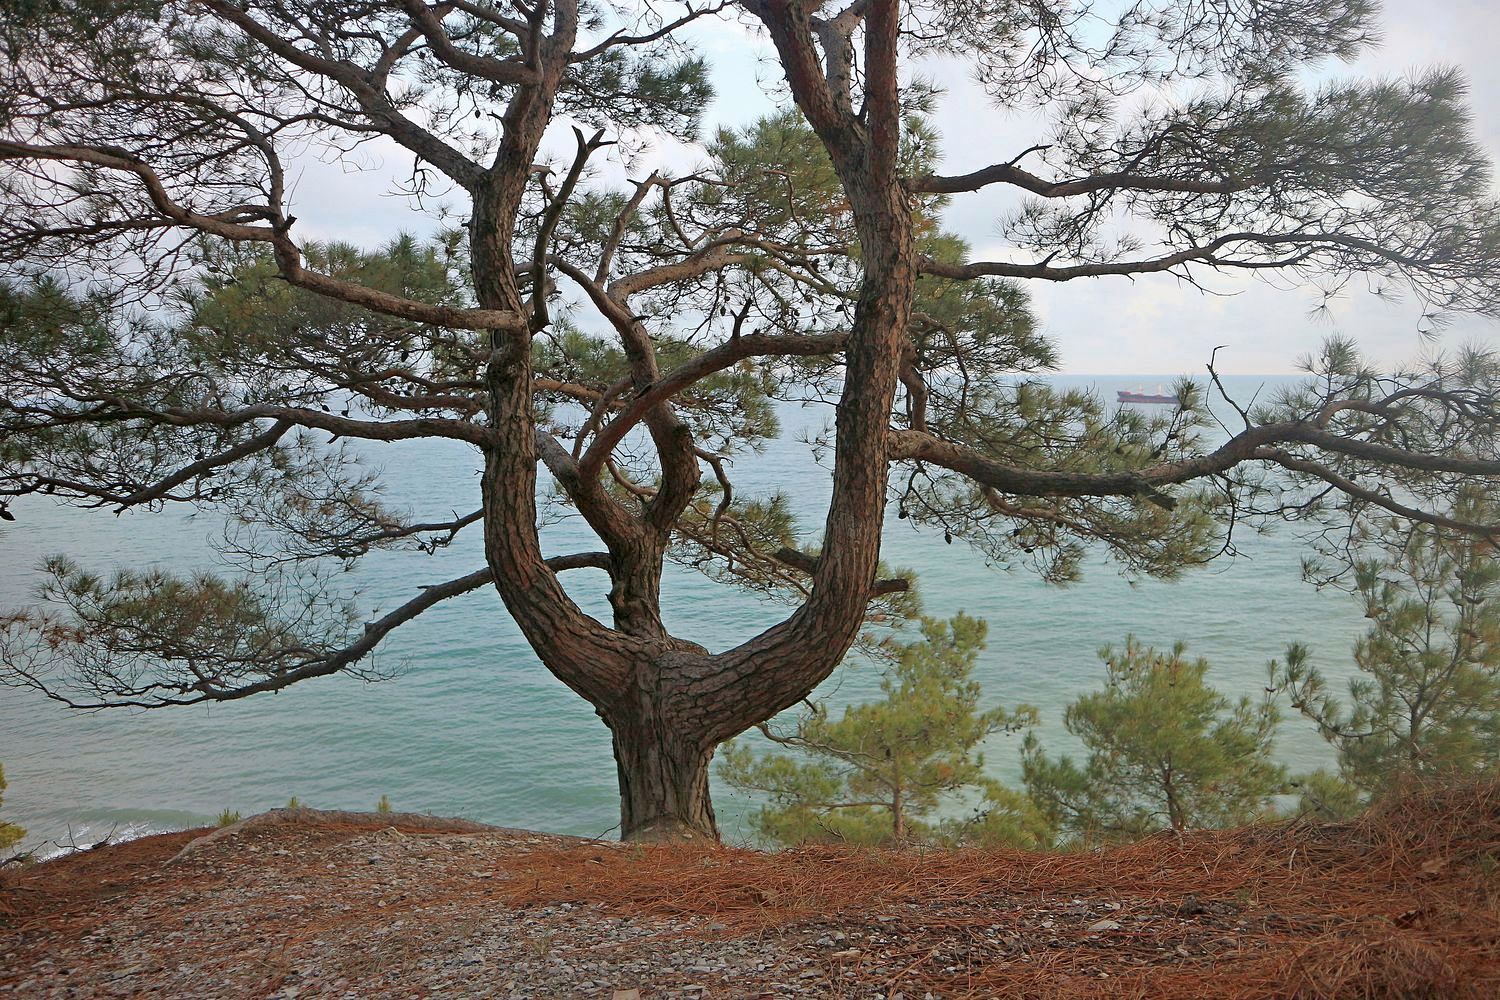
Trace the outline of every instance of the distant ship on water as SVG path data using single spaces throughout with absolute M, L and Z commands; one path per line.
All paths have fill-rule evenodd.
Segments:
M 1156 393 L 1148 393 L 1141 391 L 1118 390 L 1117 395 L 1117 401 L 1121 403 L 1146 404 L 1165 404 L 1176 405 L 1180 404 L 1180 398 L 1175 394 L 1163 393 L 1158 385 Z

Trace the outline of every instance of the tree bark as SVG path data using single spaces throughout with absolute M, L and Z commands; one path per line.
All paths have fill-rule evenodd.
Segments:
M 621 799 L 621 839 L 645 842 L 718 842 L 719 834 L 709 794 L 709 769 L 715 744 L 703 738 L 702 730 L 676 717 L 671 708 L 684 694 L 680 684 L 671 684 L 674 673 L 667 664 L 656 662 L 639 670 L 633 700 L 602 713 L 611 731 Z
M 714 747 L 806 697 L 836 667 L 858 635 L 877 571 L 889 462 L 888 427 L 917 270 L 910 206 L 896 170 L 901 114 L 894 62 L 899 25 L 897 0 L 875 0 L 866 33 L 867 93 L 863 118 L 829 104 L 817 67 L 806 10 L 777 0 L 764 15 L 779 47 L 801 60 L 791 80 L 794 94 L 824 142 L 849 196 L 865 269 L 845 352 L 845 388 L 837 407 L 833 493 L 810 598 L 791 618 L 735 649 L 716 655 L 668 635 L 659 615 L 662 557 L 672 526 L 699 486 L 691 434 L 663 400 L 644 414 L 664 473 L 657 493 L 639 518 L 625 517 L 596 483 L 604 454 L 581 459 L 571 478 L 559 476 L 610 551 L 614 629 L 606 629 L 572 604 L 543 563 L 534 525 L 535 462 L 529 337 L 499 333 L 486 374 L 489 422 L 495 440 L 486 451 L 486 550 L 498 590 L 535 651 L 553 673 L 592 703 L 611 730 L 620 786 L 622 839 L 643 841 L 718 841 L 718 831 L 707 788 Z M 521 310 L 509 244 L 525 174 L 559 78 L 556 64 L 546 59 L 531 102 L 518 98 L 507 113 L 506 184 L 476 191 L 471 237 L 481 305 Z M 649 337 L 622 302 L 596 292 L 621 337 L 637 392 L 644 392 L 660 378 Z
M 664 652 L 638 674 L 628 704 L 601 709 L 613 732 L 622 796 L 622 837 L 635 840 L 718 839 L 708 794 L 708 768 L 715 746 L 800 700 L 833 671 L 857 637 L 877 571 L 889 462 L 888 426 L 916 276 L 916 258 L 909 203 L 896 171 L 900 116 L 895 60 L 899 21 L 896 0 L 875 0 L 865 37 L 868 81 L 864 120 L 838 110 L 817 67 L 806 12 L 797 5 L 775 0 L 761 13 L 789 68 L 792 92 L 827 148 L 851 202 L 865 270 L 847 345 L 845 387 L 837 408 L 833 493 L 811 597 L 790 619 L 735 649 L 713 656 L 663 635 Z M 613 597 L 618 625 L 652 623 L 655 589 L 626 579 Z M 665 462 L 671 450 L 665 438 L 673 428 L 663 426 L 656 442 Z M 622 546 L 613 545 L 615 559 L 646 569 L 639 560 L 620 560 Z M 652 526 L 665 529 L 670 517 Z M 635 596 L 635 607 L 620 598 Z

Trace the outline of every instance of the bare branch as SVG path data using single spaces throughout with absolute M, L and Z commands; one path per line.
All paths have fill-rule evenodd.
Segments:
M 948 176 L 928 174 L 905 181 L 906 188 L 913 193 L 947 194 L 976 191 L 993 184 L 1002 183 L 1013 185 L 1043 197 L 1061 198 L 1112 190 L 1158 191 L 1197 194 L 1227 194 L 1253 188 L 1253 182 L 1237 178 L 1215 179 L 1143 175 L 1126 171 L 1106 173 L 1059 181 L 1048 181 L 1017 166 L 1012 161 L 993 165 L 961 175 Z
M 815 574 L 819 561 L 817 557 L 790 547 L 783 547 L 774 552 L 774 558 L 785 564 L 796 568 L 810 575 Z M 871 597 L 883 596 L 888 594 L 908 592 L 911 588 L 908 580 L 898 577 L 881 580 L 876 580 L 871 590 Z

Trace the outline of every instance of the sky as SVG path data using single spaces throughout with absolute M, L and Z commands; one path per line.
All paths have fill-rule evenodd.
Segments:
M 1334 334 L 1353 338 L 1379 366 L 1389 367 L 1470 344 L 1493 345 L 1500 339 L 1500 325 L 1478 317 L 1457 317 L 1434 342 L 1418 335 L 1419 307 L 1410 300 L 1393 306 L 1360 290 L 1344 294 L 1328 312 L 1313 313 L 1321 297 L 1315 289 L 1237 276 L 1205 276 L 1209 294 L 1164 275 L 1027 284 L 1043 330 L 1059 348 L 1062 372 L 1081 374 L 1201 374 L 1214 346 L 1223 345 L 1217 365 L 1226 374 L 1280 374 L 1295 371 L 1298 360 Z M 1500 6 L 1481 0 L 1387 0 L 1383 17 L 1383 44 L 1351 66 L 1336 63 L 1321 70 L 1332 78 L 1404 75 L 1437 65 L 1457 66 L 1469 77 L 1476 135 L 1495 158 L 1500 158 L 1500 69 L 1493 40 L 1500 35 Z M 295 194 L 302 236 L 374 245 L 399 232 L 423 228 L 407 201 L 389 192 L 391 176 L 410 164 L 407 154 L 365 150 L 358 171 L 347 164 L 305 163 Z M 958 173 L 1010 158 L 1046 137 L 1046 122 L 1034 113 L 1000 111 L 989 105 L 955 64 L 927 68 L 947 90 L 933 121 L 942 136 L 943 172 Z M 767 43 L 735 21 L 716 21 L 696 29 L 695 43 L 711 65 L 718 95 L 705 128 L 743 125 L 777 109 L 776 67 Z M 1013 202 L 1009 193 L 997 190 L 956 199 L 946 218 L 947 227 L 970 241 L 976 260 L 1004 256 L 1005 244 L 997 238 L 997 220 Z M 669 145 L 639 150 L 631 162 L 606 164 L 599 177 L 602 182 L 642 176 L 657 167 L 685 173 L 701 158 L 697 148 Z M 570 136 L 554 135 L 556 153 L 571 152 Z

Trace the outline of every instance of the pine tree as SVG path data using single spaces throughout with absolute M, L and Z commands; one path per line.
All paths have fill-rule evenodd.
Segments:
M 1107 670 L 1106 689 L 1079 698 L 1066 709 L 1065 727 L 1082 741 L 1088 754 L 1081 765 L 1066 756 L 1050 758 L 1031 734 L 1023 745 L 1023 775 L 1029 794 L 1059 828 L 1084 844 L 1133 839 L 1166 827 L 1177 830 L 1242 824 L 1267 814 L 1286 783 L 1284 769 L 1272 761 L 1274 732 L 1280 718 L 1271 700 L 1256 705 L 1249 697 L 1233 701 L 1206 684 L 1207 659 L 1188 660 L 1181 642 L 1165 654 L 1128 637 L 1122 650 L 1106 647 L 1099 652 Z
M 1036 712 L 1030 705 L 979 711 L 980 687 L 971 677 L 987 630 L 985 621 L 960 613 L 948 621 L 922 619 L 922 641 L 896 645 L 894 660 L 881 684 L 884 700 L 847 708 L 839 720 L 831 721 L 823 704 L 798 720 L 794 733 L 782 735 L 762 725 L 763 735 L 792 753 L 757 754 L 743 739 L 726 747 L 719 774 L 732 787 L 765 795 L 771 800 L 752 819 L 756 831 L 766 840 L 784 845 L 828 841 L 868 844 L 940 840 L 1018 843 L 1034 847 L 1049 840 L 1045 822 L 1023 797 L 986 777 L 980 746 L 990 735 L 1015 732 L 1035 722 Z M 963 820 L 940 818 L 958 807 L 966 792 L 983 800 L 972 816 Z
M 335 674 L 381 675 L 373 660 L 386 638 L 444 602 L 492 589 L 545 668 L 595 709 L 611 736 L 627 840 L 715 840 L 710 763 L 720 744 L 798 704 L 839 665 L 878 606 L 909 586 L 880 572 L 883 519 L 892 500 L 938 544 L 963 540 L 994 561 L 1029 563 L 1050 579 L 1072 579 L 1088 546 L 1105 545 L 1131 571 L 1168 576 L 1229 549 L 1225 533 L 1248 518 L 1317 513 L 1343 526 L 1391 514 L 1432 524 L 1458 482 L 1496 476 L 1500 363 L 1376 375 L 1348 349 L 1326 350 L 1306 391 L 1251 410 L 1227 440 L 1208 440 L 1201 394 L 1154 424 L 1029 380 L 1050 355 L 1023 315 L 1028 285 L 1115 281 L 1122 308 L 1156 282 L 1256 273 L 1334 293 L 1361 284 L 1420 297 L 1428 319 L 1457 312 L 1500 316 L 1500 214 L 1456 71 L 1308 87 L 1307 67 L 1361 53 L 1379 35 L 1369 0 L 1092 5 L 1086 30 L 1054 5 L 881 0 L 834 3 L 498 5 L 352 0 L 34 0 L 5 5 L 0 34 L 0 519 L 22 519 L 33 502 L 115 511 L 208 510 L 246 528 L 221 550 L 256 560 L 227 578 L 50 564 L 46 605 L 0 614 L 0 676 L 82 708 L 229 702 Z M 632 158 L 696 144 L 713 89 L 694 23 L 742 16 L 769 40 L 789 113 L 710 144 L 689 173 Z M 319 243 L 336 223 L 294 183 L 309 158 L 354 168 L 377 146 L 412 164 L 391 181 L 426 233 L 438 202 L 451 211 L 431 245 L 399 237 L 380 250 Z M 735 489 L 735 465 L 774 432 L 774 408 L 793 400 L 826 408 L 830 501 L 793 532 L 784 503 Z M 935 53 L 965 64 L 1001 110 L 1035 110 L 1040 137 L 987 164 L 944 158 L 923 118 L 941 100 L 920 69 Z M 726 650 L 670 629 L 662 613 L 663 567 L 669 558 L 795 604 L 777 624 Z M 360 442 L 462 442 L 474 459 L 428 510 L 391 510 Z M 483 559 L 432 561 L 428 585 L 377 617 L 355 609 L 338 572 L 378 549 L 424 559 L 465 531 L 483 536 Z M 939 219 L 991 194 L 1014 204 L 986 254 L 941 235 Z M 593 537 L 560 555 L 537 494 L 550 482 Z M 558 577 L 591 575 L 611 613 L 587 614 Z M 599 167 L 621 141 L 633 181 Z
M 1337 773 L 1318 773 L 1302 778 L 1304 810 L 1332 817 L 1348 813 L 1370 797 L 1410 779 L 1448 779 L 1474 775 L 1500 764 L 1500 566 L 1494 542 L 1433 525 L 1390 526 L 1388 531 L 1362 540 L 1365 556 L 1353 573 L 1352 592 L 1364 605 L 1372 626 L 1354 645 L 1353 657 L 1360 674 L 1349 681 L 1347 709 L 1334 697 L 1306 647 L 1296 643 L 1287 650 L 1285 665 L 1271 663 L 1272 682 L 1289 694 L 1293 707 L 1312 720 L 1337 754 Z M 1492 506 L 1471 492 L 1453 513 L 1454 518 L 1493 516 Z
M 6 850 L 20 841 L 26 834 L 25 830 L 17 825 L 0 819 L 0 851 Z M 0 766 L 0 793 L 4 792 L 7 786 L 4 774 L 3 766 Z M 0 804 L 3 804 L 3 795 L 0 795 Z

